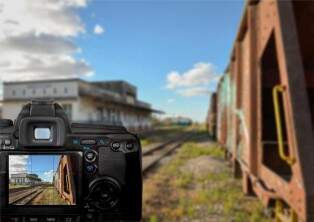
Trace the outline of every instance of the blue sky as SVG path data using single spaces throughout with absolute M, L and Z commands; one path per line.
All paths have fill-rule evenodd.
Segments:
M 11 155 L 9 158 L 9 172 L 10 174 L 19 173 L 33 173 L 38 175 L 43 181 L 52 182 L 54 173 L 57 169 L 60 157 L 60 155 Z
M 44 181 L 52 182 L 54 173 L 57 169 L 60 157 L 60 155 L 29 155 L 28 157 L 27 172 L 30 173 L 34 173 L 36 174 Z
M 219 76 L 224 70 L 228 63 L 230 52 L 236 35 L 244 5 L 243 0 L 213 0 L 191 1 L 193 0 L 171 1 L 144 0 L 138 1 L 75 0 L 33 1 L 9 0 L 0 3 L 0 50 L 5 56 L 0 57 L 0 82 L 5 81 L 44 79 L 69 78 L 77 77 L 89 80 L 125 80 L 137 86 L 140 99 L 151 103 L 153 107 L 164 111 L 169 115 L 179 115 L 191 117 L 195 120 L 204 121 L 209 101 L 209 91 L 214 89 Z M 0 83 L 0 99 L 2 93 Z
M 205 117 L 208 104 L 209 96 L 204 94 L 191 97 L 182 96 L 175 90 L 167 88 L 167 74 L 172 71 L 176 71 L 181 74 L 193 68 L 194 64 L 201 63 L 210 63 L 214 67 L 216 75 L 222 73 L 227 65 L 231 49 L 238 27 L 242 13 L 243 1 L 130 1 L 94 1 L 90 2 L 87 8 L 80 10 L 80 17 L 85 24 L 86 32 L 74 40 L 83 52 L 77 55 L 85 59 L 94 70 L 95 75 L 86 79 L 91 80 L 102 80 L 121 79 L 126 80 L 137 86 L 140 99 L 152 103 L 154 107 L 163 110 L 170 115 L 180 115 L 192 117 L 194 120 L 203 121 Z M 100 35 L 93 34 L 93 29 L 96 24 L 101 25 L 105 31 Z M 205 85 L 210 91 L 214 88 L 215 82 Z

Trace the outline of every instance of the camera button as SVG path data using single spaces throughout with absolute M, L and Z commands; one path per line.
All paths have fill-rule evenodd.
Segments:
M 9 220 L 9 222 L 18 222 L 22 221 L 20 217 L 10 217 Z
M 126 145 L 127 150 L 132 150 L 134 148 L 134 144 L 132 142 L 128 142 Z
M 92 162 L 96 160 L 97 154 L 94 150 L 87 150 L 89 151 L 85 152 L 85 160 L 88 162 Z
M 26 221 L 29 222 L 39 222 L 39 218 L 37 217 L 29 217 L 29 219 L 28 217 Z
M 45 221 L 48 222 L 57 222 L 57 219 L 54 217 L 47 217 Z
M 87 165 L 86 168 L 86 172 L 90 174 L 92 174 L 96 172 L 97 167 L 94 165 Z
M 113 142 L 111 145 L 111 149 L 114 151 L 118 151 L 120 147 L 120 143 L 118 142 Z
M 59 222 L 73 222 L 77 221 L 76 217 L 66 216 L 65 217 L 61 217 L 59 220 L 61 221 Z

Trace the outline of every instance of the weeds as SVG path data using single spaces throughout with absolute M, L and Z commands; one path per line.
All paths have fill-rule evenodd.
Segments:
M 184 144 L 167 164 L 161 167 L 159 171 L 145 182 L 144 187 L 144 221 L 150 222 L 187 221 L 208 221 L 261 222 L 271 221 L 263 216 L 263 208 L 260 202 L 256 199 L 245 197 L 241 191 L 241 181 L 233 179 L 230 170 L 225 163 L 217 165 L 217 162 L 223 162 L 224 154 L 223 150 L 215 144 L 199 142 L 201 137 L 200 135 L 199 139 Z M 186 170 L 186 165 L 190 164 L 194 165 L 203 166 L 198 161 L 208 161 L 201 157 L 210 157 L 210 160 L 218 160 L 205 162 L 205 167 L 208 163 L 213 165 L 209 168 L 199 169 L 207 172 L 198 175 L 198 170 Z

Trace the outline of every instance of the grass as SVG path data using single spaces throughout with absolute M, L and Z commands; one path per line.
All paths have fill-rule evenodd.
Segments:
M 223 150 L 215 144 L 201 143 L 196 139 L 182 146 L 170 161 L 159 169 L 156 173 L 146 180 L 144 184 L 144 221 L 149 222 L 201 221 L 252 222 L 266 222 L 270 220 L 263 215 L 263 207 L 257 199 L 243 196 L 241 189 L 241 181 L 233 179 L 230 170 L 223 161 L 224 155 Z M 194 160 L 196 162 L 203 157 L 211 157 L 214 161 L 207 164 L 214 164 L 209 168 L 214 170 L 203 169 L 206 173 L 199 174 L 193 171 L 183 170 L 187 163 Z M 221 163 L 215 168 L 215 163 Z

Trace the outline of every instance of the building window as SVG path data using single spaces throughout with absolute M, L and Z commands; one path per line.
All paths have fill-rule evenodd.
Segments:
M 26 94 L 26 90 L 24 88 L 22 92 L 23 96 L 27 95 Z
M 97 112 L 97 120 L 101 122 L 104 121 L 103 110 L 103 108 L 99 107 L 95 109 L 97 110 L 96 114 Z
M 120 111 L 117 111 L 117 114 L 116 121 L 119 122 L 121 121 L 121 115 Z
M 33 95 L 37 94 L 36 93 L 36 89 L 33 89 L 32 92 Z
M 65 87 L 64 89 L 64 93 L 67 94 L 68 92 L 68 88 Z
M 55 87 L 53 90 L 54 95 L 55 94 L 57 94 L 57 89 Z
M 62 106 L 69 119 L 72 120 L 72 104 L 63 104 Z
M 12 95 L 15 96 L 16 95 L 16 91 L 14 90 L 12 90 Z
M 43 94 L 46 95 L 46 89 L 43 89 Z
M 91 113 L 88 113 L 88 121 L 91 122 L 93 121 L 93 118 Z

